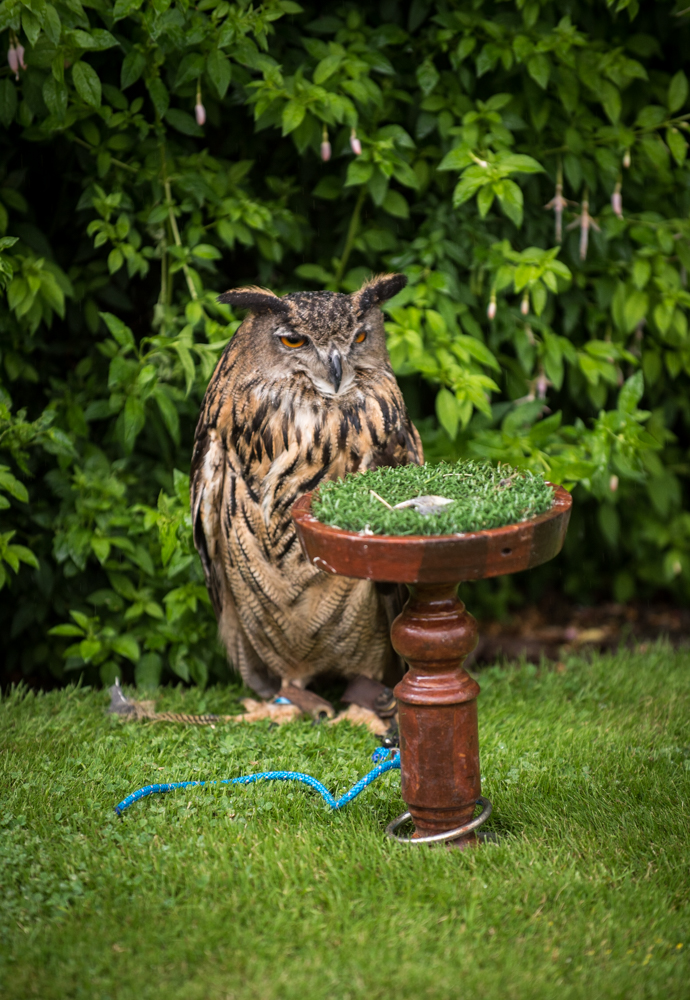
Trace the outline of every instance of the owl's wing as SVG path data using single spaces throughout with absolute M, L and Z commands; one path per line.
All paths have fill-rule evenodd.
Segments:
M 194 543 L 200 556 L 208 589 L 216 615 L 219 619 L 223 604 L 222 567 L 219 563 L 221 556 L 221 525 L 222 499 L 227 462 L 227 454 L 222 438 L 217 429 L 209 427 L 204 420 L 205 415 L 203 411 L 196 432 L 191 471 L 191 509 Z

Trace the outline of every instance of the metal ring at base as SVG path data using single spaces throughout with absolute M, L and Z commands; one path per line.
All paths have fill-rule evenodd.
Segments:
M 484 797 L 477 798 L 477 805 L 482 805 L 482 811 L 477 817 L 460 827 L 439 834 L 417 837 L 398 837 L 395 832 L 403 823 L 412 818 L 411 813 L 407 811 L 396 818 L 386 827 L 386 835 L 397 842 L 416 845 L 421 844 L 440 843 L 456 839 L 475 830 L 488 819 L 492 811 L 492 803 Z

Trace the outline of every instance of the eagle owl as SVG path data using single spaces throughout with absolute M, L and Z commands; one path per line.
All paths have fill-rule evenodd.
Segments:
M 352 295 L 323 292 L 298 292 L 281 297 L 261 288 L 241 288 L 221 295 L 219 301 L 250 311 L 221 356 L 205 395 L 195 436 L 191 482 L 193 531 L 227 656 L 249 687 L 266 698 L 274 695 L 283 683 L 303 687 L 319 674 L 364 675 L 376 680 L 391 676 L 397 662 L 388 637 L 392 595 L 369 581 L 327 575 L 313 567 L 303 556 L 289 511 L 296 500 L 321 482 L 355 472 L 424 461 L 420 438 L 408 415 L 386 351 L 383 316 L 378 306 L 406 285 L 404 275 L 387 275 L 373 279 Z

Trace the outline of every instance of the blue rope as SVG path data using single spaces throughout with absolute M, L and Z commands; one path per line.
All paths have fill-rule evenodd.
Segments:
M 312 776 L 300 772 L 282 771 L 271 771 L 216 781 L 190 781 L 148 785 L 129 795 L 115 807 L 115 812 L 119 816 L 134 803 L 153 794 L 164 793 L 186 788 L 220 784 L 220 785 L 233 784 L 247 785 L 262 780 L 297 781 L 307 785 L 319 793 L 332 810 L 338 810 L 350 802 L 375 780 L 388 771 L 401 768 L 399 751 L 379 747 L 372 755 L 372 759 L 377 765 L 337 800 L 324 785 Z

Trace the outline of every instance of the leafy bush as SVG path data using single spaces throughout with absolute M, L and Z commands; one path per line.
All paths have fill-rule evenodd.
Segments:
M 667 3 L 544 0 L 350 3 L 328 10 L 317 4 L 168 0 L 2 0 L 0 30 L 9 63 L 1 73 L 0 278 L 7 292 L 0 313 L 0 506 L 0 585 L 10 676 L 111 678 L 123 670 L 144 686 L 171 674 L 201 684 L 227 670 L 191 541 L 186 474 L 195 419 L 207 379 L 239 319 L 214 300 L 219 289 L 254 281 L 282 292 L 301 287 L 353 290 L 371 271 L 405 270 L 410 284 L 388 307 L 390 353 L 431 460 L 481 456 L 531 469 L 576 489 L 575 513 L 562 566 L 564 590 L 581 598 L 612 594 L 619 600 L 663 590 L 685 600 L 690 589 L 690 520 L 682 502 L 688 479 L 690 198 L 687 160 L 688 82 L 682 68 L 688 47 L 688 13 Z

